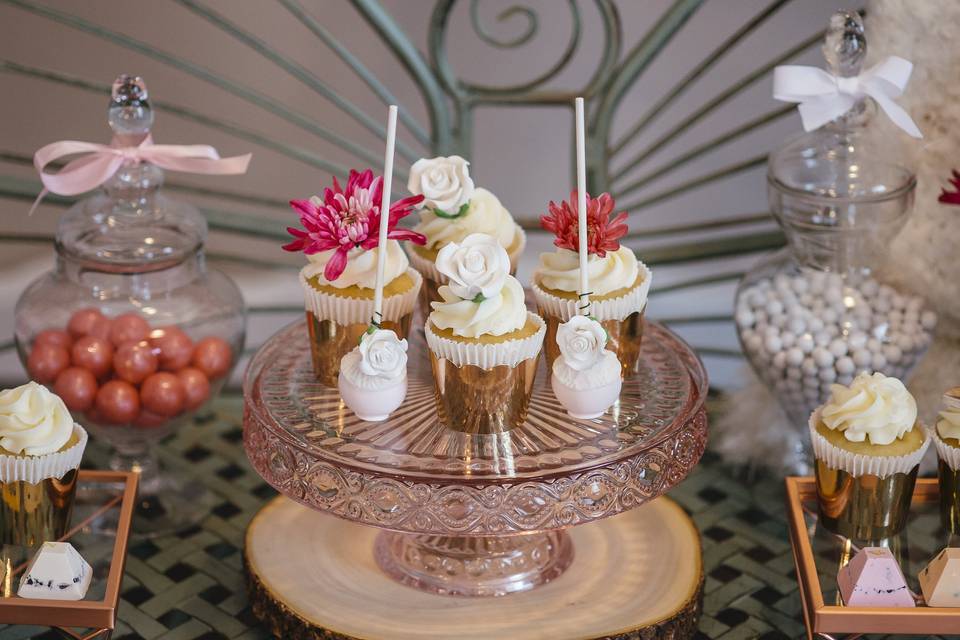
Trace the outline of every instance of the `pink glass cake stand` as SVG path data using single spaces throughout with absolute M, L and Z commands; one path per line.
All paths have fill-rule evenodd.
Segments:
M 542 363 L 525 424 L 503 435 L 469 435 L 449 429 L 439 422 L 435 408 L 430 365 L 421 330 L 410 339 L 409 390 L 404 404 L 383 423 L 362 422 L 342 403 L 337 390 L 319 384 L 313 374 L 306 326 L 302 322 L 288 326 L 271 338 L 254 357 L 245 375 L 244 447 L 256 471 L 281 494 L 311 509 L 381 531 L 369 551 L 382 572 L 401 583 L 432 594 L 471 596 L 498 596 L 531 589 L 560 577 L 578 554 L 567 530 L 641 507 L 680 482 L 699 461 L 707 440 L 706 399 L 707 379 L 701 362 L 684 342 L 659 324 L 647 322 L 638 369 L 625 380 L 620 400 L 602 417 L 591 420 L 571 419 L 554 397 Z M 256 524 L 259 535 L 274 536 L 275 545 L 283 545 L 288 537 L 278 524 L 271 532 L 267 506 L 250 526 L 248 546 Z M 281 498 L 290 508 L 303 509 Z

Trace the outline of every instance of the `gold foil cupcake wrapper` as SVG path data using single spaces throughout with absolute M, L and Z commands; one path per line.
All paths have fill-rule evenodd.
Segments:
M 640 284 L 618 298 L 599 300 L 591 298 L 591 315 L 601 322 L 610 321 L 622 321 L 632 314 L 642 312 L 645 308 L 652 280 L 652 273 L 644 263 L 638 261 L 638 267 L 642 276 Z M 535 297 L 538 308 L 546 316 L 556 317 L 565 322 L 577 314 L 578 300 L 562 298 L 549 293 L 539 285 L 535 275 L 531 284 L 531 288 Z
M 437 288 L 441 285 L 448 283 L 448 278 L 437 269 L 434 262 L 420 255 L 415 249 L 411 249 L 408 253 L 408 257 L 411 265 L 423 275 L 428 280 L 433 282 Z M 526 244 L 526 235 L 522 228 L 516 225 L 516 229 L 520 237 L 520 244 L 512 250 L 507 249 L 511 265 L 511 274 L 515 274 L 524 248 Z M 439 296 L 437 296 L 434 300 L 440 300 Z
M 305 295 L 305 308 L 319 321 L 329 320 L 342 325 L 351 325 L 358 324 L 369 325 L 373 309 L 373 299 L 364 299 L 343 297 L 318 291 L 309 283 L 303 269 L 298 276 Z M 423 279 L 417 269 L 409 268 L 405 272 L 413 281 L 413 286 L 405 292 L 385 297 L 383 301 L 383 320 L 397 322 L 404 316 L 412 312 L 416 304 L 418 295 Z
M 37 484 L 48 478 L 61 478 L 71 470 L 79 467 L 88 438 L 86 431 L 78 424 L 74 424 L 73 434 L 77 440 L 75 444 L 65 450 L 40 456 L 0 454 L 0 483 L 24 482 L 30 484 Z
M 495 343 L 465 342 L 450 339 L 439 336 L 432 331 L 429 318 L 425 326 L 425 333 L 428 346 L 436 357 L 447 360 L 457 367 L 472 366 L 487 370 L 500 366 L 515 367 L 522 361 L 536 358 L 541 350 L 546 330 L 546 326 L 542 318 L 535 314 L 528 312 L 527 317 L 538 325 L 538 331 L 533 335 L 525 338 Z
M 820 420 L 820 408 L 810 415 L 809 427 L 814 455 L 818 461 L 823 463 L 831 469 L 843 471 L 855 478 L 867 475 L 875 476 L 881 479 L 900 473 L 907 474 L 918 466 L 930 444 L 930 437 L 925 437 L 922 446 L 910 453 L 900 456 L 872 456 L 852 453 L 834 445 L 817 432 L 816 427 Z M 926 436 L 926 430 L 919 423 L 913 428 L 920 428 Z
M 960 449 L 947 444 L 939 435 L 936 428 L 931 428 L 928 434 L 932 440 L 937 451 L 939 460 L 948 466 L 950 470 L 955 471 L 960 470 Z

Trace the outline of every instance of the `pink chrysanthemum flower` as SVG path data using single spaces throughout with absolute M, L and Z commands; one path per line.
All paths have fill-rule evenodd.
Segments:
M 361 173 L 351 169 L 345 190 L 334 177 L 333 188 L 324 188 L 322 202 L 307 200 L 291 200 L 290 205 L 299 215 L 303 229 L 292 227 L 286 229 L 296 239 L 283 247 L 284 251 L 300 251 L 308 255 L 330 250 L 336 250 L 324 267 L 324 278 L 328 281 L 335 281 L 346 268 L 349 250 L 359 247 L 369 251 L 379 245 L 378 230 L 380 219 L 380 203 L 382 196 L 382 178 L 368 169 Z M 391 203 L 388 222 L 388 238 L 400 241 L 407 240 L 423 246 L 426 242 L 425 236 L 411 230 L 397 227 L 398 221 L 412 212 L 413 207 L 423 201 L 423 195 L 417 195 Z
M 960 172 L 953 170 L 952 172 L 952 176 L 949 180 L 955 191 L 948 191 L 943 188 L 937 202 L 947 204 L 960 205 Z
M 620 246 L 619 239 L 627 233 L 627 212 L 621 212 L 610 220 L 615 203 L 610 193 L 603 193 L 596 200 L 586 195 L 587 213 L 588 254 L 594 254 L 604 258 L 607 251 L 617 251 Z M 554 246 L 565 248 L 575 252 L 579 250 L 578 229 L 577 191 L 573 190 L 570 197 L 570 202 L 562 201 L 558 204 L 551 201 L 549 205 L 549 214 L 541 216 L 540 221 L 543 228 L 555 234 Z

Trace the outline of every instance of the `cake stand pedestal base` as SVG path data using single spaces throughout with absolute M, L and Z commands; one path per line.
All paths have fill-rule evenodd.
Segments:
M 456 597 L 440 595 L 397 582 L 410 571 L 395 572 L 396 580 L 383 571 L 391 565 L 382 558 L 394 536 L 313 511 L 281 496 L 264 507 L 248 527 L 245 551 L 246 570 L 254 611 L 277 637 L 293 640 L 308 638 L 383 640 L 479 640 L 493 637 L 529 640 L 546 638 L 607 639 L 690 638 L 695 632 L 701 608 L 703 580 L 699 534 L 691 521 L 677 504 L 664 496 L 620 515 L 569 529 L 558 541 L 573 546 L 572 563 L 544 585 L 501 597 Z

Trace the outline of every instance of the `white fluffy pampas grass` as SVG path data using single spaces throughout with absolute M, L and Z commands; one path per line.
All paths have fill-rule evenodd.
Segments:
M 878 132 L 889 142 L 890 150 L 917 172 L 918 183 L 914 213 L 897 240 L 881 277 L 897 287 L 926 296 L 940 316 L 935 342 L 909 381 L 925 424 L 932 425 L 937 413 L 941 394 L 948 388 L 960 385 L 960 206 L 943 205 L 936 200 L 954 168 L 960 170 L 960 15 L 960 3 L 956 0 L 925 0 L 916 3 L 903 0 L 874 0 L 867 5 L 866 31 L 869 65 L 892 54 L 912 60 L 915 67 L 905 94 L 900 100 L 925 135 L 919 143 L 894 128 L 882 114 L 877 114 Z M 730 461 L 754 463 L 789 470 L 797 438 L 806 436 L 802 428 L 791 427 L 768 391 L 755 378 L 744 390 L 733 395 L 714 430 L 716 449 Z

